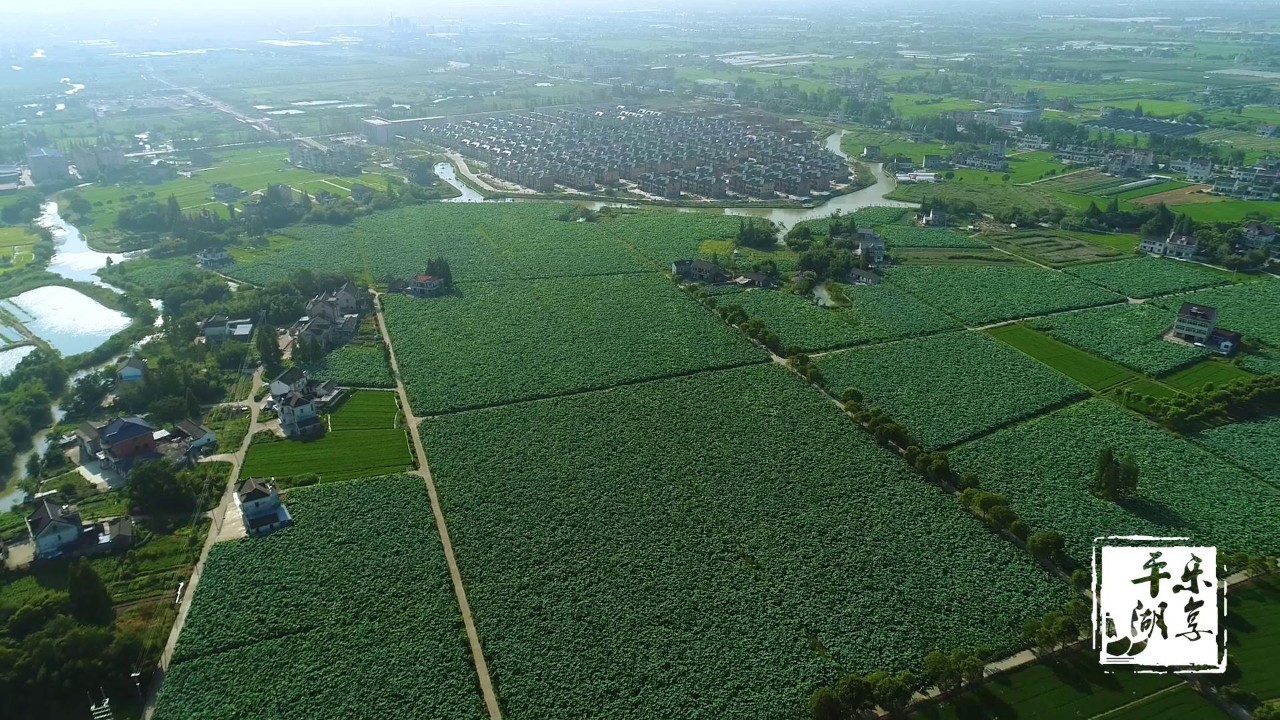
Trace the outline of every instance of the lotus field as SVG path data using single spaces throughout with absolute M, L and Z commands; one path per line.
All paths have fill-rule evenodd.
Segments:
M 1112 262 L 1096 263 L 1070 267 L 1066 272 L 1125 296 L 1139 298 L 1181 292 L 1228 283 L 1227 277 L 1218 272 L 1197 264 L 1161 258 L 1145 257 Z
M 381 344 L 376 345 L 349 345 L 335 349 L 318 362 L 307 364 L 306 369 L 314 377 L 320 380 L 331 380 L 339 385 L 353 387 L 373 387 L 386 388 L 393 387 L 394 383 L 384 349 Z
M 933 229 L 910 226 L 887 226 L 879 230 L 889 248 L 987 248 L 991 246 L 966 235 L 947 229 Z
M 828 309 L 817 306 L 811 299 L 778 291 L 751 291 L 717 299 L 720 304 L 737 304 L 751 317 L 760 319 L 790 348 L 805 351 L 812 351 L 891 339 L 929 334 L 959 327 L 954 321 L 908 294 L 887 285 L 873 286 L 840 286 L 839 291 L 851 302 L 848 307 Z
M 1106 535 L 1188 535 L 1195 541 L 1219 546 L 1220 551 L 1274 552 L 1280 545 L 1280 526 L 1274 521 L 1280 511 L 1280 489 L 1247 474 L 1200 448 L 1165 431 L 1107 401 L 1096 398 L 998 432 L 952 451 L 949 458 L 955 471 L 978 473 L 983 489 L 1009 496 L 1012 509 L 1036 531 L 1055 530 L 1062 533 L 1075 560 L 1087 563 L 1093 538 Z M 1133 455 L 1140 469 L 1138 498 L 1119 504 L 1097 498 L 1089 492 L 1099 453 L 1104 448 Z
M 766 361 L 767 356 L 656 272 L 632 275 L 552 279 L 506 283 L 462 283 L 456 295 L 420 300 L 394 294 L 384 299 L 387 324 L 415 414 L 422 415 L 531 399 L 714 368 Z
M 1280 347 L 1280 289 L 1280 280 L 1268 279 L 1199 291 L 1186 295 L 1162 299 L 1158 302 L 1165 307 L 1175 311 L 1184 301 L 1215 307 L 1219 311 L 1218 326 L 1240 333 L 1247 338 L 1262 342 L 1273 347 Z
M 289 490 L 286 502 L 295 523 L 264 538 L 218 543 L 211 551 L 157 703 L 156 720 L 261 717 L 306 720 L 341 720 L 352 717 L 481 719 L 486 718 L 432 515 L 429 498 L 421 477 L 393 476 Z M 393 510 L 395 522 L 387 522 L 387 510 Z
M 1124 298 L 1096 286 L 1060 273 L 1028 265 L 1010 266 L 971 265 L 959 266 L 906 266 L 892 268 L 888 274 L 888 280 L 897 287 L 911 293 L 926 303 L 971 326 L 1066 310 L 1121 302 Z
M 807 716 L 806 701 L 815 684 L 832 681 L 841 670 L 919 667 L 923 656 L 936 647 L 987 646 L 1002 652 L 1016 646 L 1023 621 L 1069 599 L 1068 588 L 957 508 L 956 502 L 881 449 L 820 395 L 775 364 L 766 364 L 426 419 L 421 427 L 461 573 L 504 709 L 511 720 L 731 717 L 775 718 Z
M 1112 360 L 1140 372 L 1152 375 L 1163 375 L 1202 359 L 1208 354 L 1205 350 L 1184 345 L 1176 345 L 1161 338 L 1173 323 L 1173 311 L 1147 302 L 1146 304 L 1127 304 L 1028 320 L 1029 325 L 1061 341 Z
M 1229 458 L 1260 477 L 1280 487 L 1280 417 L 1271 417 L 1265 419 L 1234 423 L 1206 430 L 1198 436 L 1198 441 L 1218 454 Z
M 956 332 L 920 339 L 856 349 L 824 356 L 817 361 L 829 387 L 836 396 L 853 387 L 863 394 L 866 404 L 878 406 L 929 448 L 951 445 L 1053 405 L 1086 395 L 1085 388 L 1001 343 L 975 332 Z

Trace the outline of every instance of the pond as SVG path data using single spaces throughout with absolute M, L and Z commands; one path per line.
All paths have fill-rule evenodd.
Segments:
M 56 247 L 56 253 L 47 267 L 48 272 L 73 280 L 92 283 L 105 287 L 112 287 L 99 279 L 95 273 L 110 261 L 118 262 L 124 259 L 126 255 L 100 252 L 90 249 L 79 230 L 65 221 L 59 214 L 57 202 L 47 202 L 42 207 L 42 212 L 36 222 L 41 226 L 51 231 Z
M 11 372 L 16 368 L 20 361 L 36 349 L 35 345 L 25 345 L 0 352 L 0 376 L 4 376 Z
M 60 286 L 43 286 L 5 300 L 0 303 L 21 320 L 26 327 L 65 356 L 91 351 L 128 326 L 130 321 L 127 315 L 103 305 L 74 289 Z

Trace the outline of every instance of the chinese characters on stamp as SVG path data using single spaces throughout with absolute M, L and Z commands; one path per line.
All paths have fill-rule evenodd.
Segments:
M 1150 671 L 1224 672 L 1226 667 L 1225 606 L 1225 584 L 1218 581 L 1217 551 L 1215 547 L 1191 546 L 1181 538 L 1111 537 L 1094 541 L 1094 641 L 1102 665 L 1122 665 Z

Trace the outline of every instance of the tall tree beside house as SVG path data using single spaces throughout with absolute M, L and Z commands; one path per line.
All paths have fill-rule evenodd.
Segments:
M 273 375 L 281 369 L 282 354 L 279 345 L 277 328 L 267 323 L 259 324 L 255 340 L 256 348 L 267 373 Z
M 446 286 L 452 286 L 452 278 L 451 269 L 447 260 L 443 257 L 429 259 L 427 263 L 427 273 L 443 279 Z
M 82 558 L 76 560 L 70 565 L 68 573 L 68 609 L 73 618 L 83 623 L 93 625 L 110 625 L 114 622 L 113 601 L 104 583 L 90 564 Z

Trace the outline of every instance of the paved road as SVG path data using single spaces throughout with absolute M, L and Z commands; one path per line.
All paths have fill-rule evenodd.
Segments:
M 144 704 L 144 718 L 150 718 L 153 712 L 156 695 L 162 683 L 187 615 L 206 560 L 213 545 L 221 539 L 228 510 L 234 507 L 233 497 L 245 455 L 254 434 L 266 427 L 257 421 L 263 403 L 251 399 L 263 382 L 263 371 L 260 367 L 254 373 L 249 399 L 240 404 L 249 404 L 251 416 L 250 429 L 237 451 L 208 457 L 203 461 L 226 461 L 232 464 L 231 473 L 218 506 L 208 514 L 212 522 L 203 547 L 190 579 L 185 583 L 183 598 Z
M 409 430 L 420 469 L 412 473 L 422 476 L 426 485 L 452 583 L 460 610 L 483 697 L 491 720 L 501 720 L 502 716 L 481 645 L 472 617 L 461 576 L 455 558 L 450 538 L 419 432 L 418 420 L 412 413 L 398 364 L 398 360 L 387 329 L 380 295 L 374 292 L 374 303 L 379 330 L 388 349 L 391 369 L 396 382 L 396 388 Z

